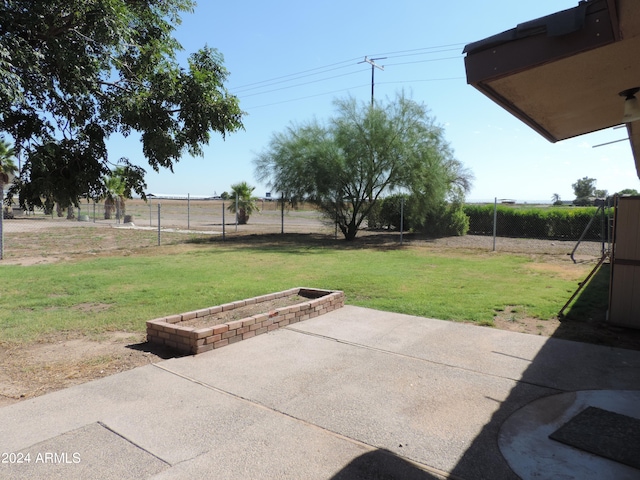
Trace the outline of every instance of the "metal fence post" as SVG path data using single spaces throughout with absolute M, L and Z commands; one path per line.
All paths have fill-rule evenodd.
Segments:
M 188 192 L 187 197 L 187 230 L 190 230 L 190 195 Z
M 497 197 L 495 197 L 494 200 L 494 207 L 493 228 L 493 251 L 496 251 L 496 245 L 497 225 Z
M 158 241 L 158 246 L 162 245 L 161 244 L 161 205 L 162 204 L 158 203 L 157 213 L 158 217 L 158 229 L 157 233 Z
M 404 220 L 404 197 L 405 196 L 401 197 L 401 204 L 400 231 L 400 245 L 403 245 L 403 240 Z
M 284 198 L 282 194 L 281 199 L 281 234 L 284 234 Z
M 222 206 L 222 237 L 224 241 L 225 239 L 225 204 L 223 201 Z

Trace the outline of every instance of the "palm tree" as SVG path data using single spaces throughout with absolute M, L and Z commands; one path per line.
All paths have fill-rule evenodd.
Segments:
M 228 208 L 229 211 L 237 214 L 237 218 L 238 224 L 246 224 L 248 221 L 250 216 L 254 211 L 258 211 L 257 198 L 251 195 L 256 188 L 249 185 L 244 181 L 231 186 L 231 193 L 228 198 L 231 202 Z
M 112 175 L 105 177 L 104 184 L 106 188 L 104 219 L 111 219 L 111 216 L 115 210 L 117 219 L 124 215 L 125 209 L 126 183 L 124 177 L 124 169 L 121 167 L 117 167 L 112 173 Z
M 552 199 L 553 205 L 562 205 L 562 201 L 560 196 L 557 192 L 552 195 Z
M 4 216 L 4 209 L 3 205 L 4 201 L 4 184 L 8 183 L 10 176 L 17 172 L 17 168 L 13 160 L 14 156 L 14 149 L 5 141 L 3 137 L 0 137 L 0 210 L 2 210 Z

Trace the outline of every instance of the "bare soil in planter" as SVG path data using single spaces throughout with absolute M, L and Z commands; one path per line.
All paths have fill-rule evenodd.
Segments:
M 278 308 L 290 306 L 305 302 L 312 299 L 305 297 L 296 294 L 290 296 L 279 298 L 274 300 L 266 301 L 233 309 L 216 314 L 198 318 L 176 324 L 184 327 L 201 328 L 217 325 L 253 316 L 259 314 L 268 313 Z

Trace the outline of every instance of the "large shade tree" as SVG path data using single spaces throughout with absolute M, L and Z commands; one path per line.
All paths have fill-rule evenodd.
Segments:
M 299 126 L 290 126 L 285 132 L 273 134 L 268 147 L 255 158 L 256 176 L 292 202 L 303 200 L 315 203 L 328 219 L 335 221 L 347 241 L 355 238 L 364 221 L 381 197 L 394 191 L 406 191 L 414 197 L 412 215 L 426 217 L 430 210 L 440 205 L 449 196 L 461 197 L 470 187 L 471 175 L 455 157 L 444 137 L 444 131 L 429 114 L 427 107 L 409 98 L 402 91 L 392 100 L 372 106 L 358 102 L 352 98 L 336 100 L 337 114 L 324 125 L 315 120 Z
M 228 75 L 219 52 L 207 46 L 187 57 L 186 66 L 180 63 L 177 55 L 182 47 L 172 35 L 183 13 L 192 11 L 195 4 L 192 0 L 53 0 L 37 2 L 28 0 L 11 0 L 0 3 L 0 131 L 10 134 L 23 161 L 22 173 L 12 193 L 19 192 L 22 206 L 52 206 L 55 201 L 63 207 L 76 204 L 81 197 L 100 198 L 106 191 L 103 180 L 117 163 L 122 167 L 134 191 L 144 197 L 144 169 L 127 159 L 109 159 L 106 142 L 113 134 L 129 135 L 135 131 L 140 137 L 143 155 L 154 170 L 172 167 L 184 154 L 201 155 L 213 132 L 223 136 L 242 127 L 242 115 L 237 98 L 227 92 L 224 85 Z
M 587 205 L 592 204 L 592 197 L 596 196 L 596 179 L 585 176 L 572 184 L 575 196 L 574 204 L 579 205 Z

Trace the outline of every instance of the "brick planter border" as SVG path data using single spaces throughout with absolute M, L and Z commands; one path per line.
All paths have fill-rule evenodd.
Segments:
M 299 287 L 288 290 L 194 311 L 146 321 L 148 342 L 166 346 L 188 354 L 198 354 L 244 340 L 301 321 L 318 316 L 344 306 L 344 293 L 340 291 Z M 271 311 L 207 327 L 195 327 L 181 326 L 183 322 L 218 313 L 294 295 L 298 295 L 310 299 L 294 305 L 278 308 Z

